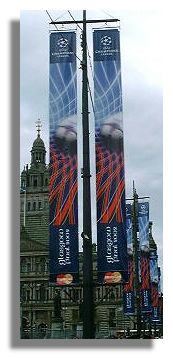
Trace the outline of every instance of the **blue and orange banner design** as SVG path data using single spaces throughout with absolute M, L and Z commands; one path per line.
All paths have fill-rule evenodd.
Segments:
M 158 283 L 151 283 L 151 295 L 152 311 L 151 320 L 154 321 L 158 322 L 160 320 L 159 311 L 159 298 L 158 287 Z
M 135 304 L 134 285 L 134 276 L 133 261 L 133 257 L 131 256 L 128 261 L 128 276 L 129 274 L 128 282 L 123 284 L 123 306 L 124 314 L 130 315 L 130 314 L 134 315 L 135 311 Z
M 152 283 L 158 283 L 159 279 L 158 262 L 158 256 L 156 250 L 154 251 L 150 251 L 150 278 Z
M 140 250 L 146 253 L 149 252 L 149 204 L 148 202 L 144 202 L 142 203 L 138 203 L 138 216 L 139 232 L 139 236 Z
M 151 297 L 152 313 L 151 317 L 152 321 L 159 321 L 159 316 L 160 318 L 159 311 L 159 280 L 160 272 L 158 266 L 158 257 L 157 252 L 156 250 L 152 250 L 151 252 L 150 250 L 150 271 L 151 289 Z
M 122 94 L 121 81 L 120 46 L 120 38 L 118 29 L 109 29 L 107 30 L 95 30 L 93 34 L 94 68 L 94 93 L 95 115 L 96 160 L 96 185 L 97 207 L 97 245 L 98 267 L 98 283 L 115 283 L 128 280 L 128 262 L 127 249 L 126 226 L 125 199 L 124 157 L 123 144 Z
M 49 269 L 50 273 L 50 283 L 57 285 L 68 285 L 78 283 L 79 277 L 78 250 L 78 194 L 77 171 L 77 88 L 76 59 L 75 55 L 76 49 L 76 32 L 52 32 L 50 35 L 50 65 L 49 88 L 49 108 L 50 130 L 50 165 L 49 188 L 50 231 L 49 251 L 50 259 L 50 265 Z
M 141 283 L 141 311 L 142 313 L 146 313 L 151 312 L 151 296 L 150 277 L 150 271 L 149 256 L 148 256 L 145 254 L 141 254 L 140 261 L 140 265 Z
M 140 260 L 140 269 L 141 291 L 141 312 L 144 313 L 151 312 L 151 298 L 150 277 L 150 271 L 149 250 L 149 203 L 147 202 L 141 202 L 143 203 L 138 203 L 138 216 L 139 238 Z

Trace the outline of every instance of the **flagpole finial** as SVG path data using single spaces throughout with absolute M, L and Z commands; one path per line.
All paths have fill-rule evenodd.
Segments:
M 36 122 L 36 126 L 38 134 L 38 137 L 40 137 L 41 128 L 42 126 L 41 121 L 39 118 Z

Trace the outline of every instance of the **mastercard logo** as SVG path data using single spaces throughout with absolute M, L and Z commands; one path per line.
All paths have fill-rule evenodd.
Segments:
M 107 272 L 104 277 L 104 282 L 109 283 L 117 283 L 121 281 L 122 280 L 122 276 L 120 272 Z
M 73 276 L 70 274 L 59 274 L 58 276 L 57 274 L 56 281 L 57 285 L 66 285 L 71 284 L 73 280 Z

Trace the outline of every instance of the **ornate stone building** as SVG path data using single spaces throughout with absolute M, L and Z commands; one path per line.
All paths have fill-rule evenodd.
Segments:
M 21 337 L 37 338 L 40 337 L 53 337 L 51 329 L 54 316 L 54 302 L 58 292 L 60 293 L 61 301 L 61 315 L 62 319 L 61 332 L 57 335 L 63 337 L 81 337 L 82 321 L 82 314 L 81 307 L 83 290 L 82 285 L 77 287 L 68 287 L 56 288 L 49 286 L 48 277 L 48 240 L 49 236 L 48 225 L 49 208 L 48 203 L 48 178 L 49 172 L 46 163 L 46 151 L 44 143 L 40 136 L 40 126 L 38 123 L 37 137 L 34 141 L 31 151 L 31 159 L 30 166 L 26 165 L 21 174 L 21 189 L 20 193 L 21 209 L 20 219 L 21 227 L 21 242 L 20 255 L 21 275 L 20 279 L 21 285 Z M 123 315 L 122 306 L 122 285 L 117 285 L 113 287 L 95 286 L 95 317 L 96 337 L 105 338 L 120 330 L 124 331 L 128 328 L 134 328 L 134 323 L 131 318 Z M 93 245 L 93 265 L 94 281 L 96 284 L 96 245 Z M 80 264 L 80 278 L 82 284 L 82 253 L 79 254 Z

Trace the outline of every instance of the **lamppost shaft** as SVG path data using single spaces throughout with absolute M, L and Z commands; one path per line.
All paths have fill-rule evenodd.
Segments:
M 139 273 L 139 255 L 138 257 L 139 249 L 138 239 L 137 237 L 138 223 L 137 216 L 138 196 L 137 194 L 133 182 L 133 236 L 134 250 L 134 254 L 135 274 L 135 281 L 136 299 L 136 303 L 137 323 L 137 335 L 139 339 L 141 336 L 141 312 L 140 293 Z
M 86 10 L 83 10 L 83 24 L 82 47 L 83 51 L 82 72 L 82 116 L 83 138 L 83 176 L 82 174 L 83 182 L 83 338 L 88 339 L 94 338 L 94 315 L 93 292 L 93 279 L 92 256 L 92 241 L 91 218 L 91 202 L 90 179 L 90 164 L 89 141 L 89 123 L 88 100 L 88 87 L 87 64 L 87 50 L 86 27 Z

